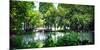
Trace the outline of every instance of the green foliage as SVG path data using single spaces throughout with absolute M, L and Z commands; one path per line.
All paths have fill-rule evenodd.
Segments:
M 41 2 L 40 4 L 39 11 L 43 13 L 43 14 L 47 12 L 49 8 L 53 6 L 53 4 L 51 3 L 43 3 Z
M 93 31 L 94 29 L 94 6 L 84 5 L 79 5 L 63 4 L 58 4 L 57 10 L 55 7 L 53 4 L 54 3 L 40 3 L 39 6 L 39 10 L 34 10 L 35 7 L 33 2 L 19 1 L 10 1 L 10 29 L 12 33 L 13 31 L 17 34 L 16 36 L 14 37 L 11 37 L 11 47 L 14 48 L 36 48 L 49 47 L 64 46 L 75 45 L 86 44 L 90 44 L 92 43 L 87 40 L 82 41 L 81 42 L 79 38 L 80 34 L 78 33 L 82 30 L 83 31 Z M 48 38 L 47 39 L 43 41 L 39 40 L 30 42 L 27 43 L 29 44 L 22 43 L 22 38 L 24 37 L 20 36 L 17 36 L 18 35 L 21 35 L 25 33 L 28 34 L 32 34 L 32 31 L 28 32 L 26 32 L 22 31 L 22 26 L 23 24 L 21 23 L 27 23 L 33 27 L 31 27 L 33 31 L 35 28 L 44 27 L 48 29 L 51 29 L 53 26 L 55 30 L 55 32 L 58 31 L 64 32 L 64 36 L 62 37 L 57 38 L 59 39 L 52 38 L 52 35 L 55 35 L 55 33 L 51 33 L 51 32 L 47 34 Z M 71 28 L 68 30 L 66 30 L 63 28 L 67 26 Z M 60 28 L 60 30 L 56 30 L 56 28 Z M 65 32 L 68 31 L 69 31 L 70 29 L 70 32 Z M 74 31 L 78 31 L 78 32 L 74 32 Z M 14 31 L 15 29 L 17 31 Z M 62 28 L 64 29 L 61 29 Z
M 38 11 L 34 11 L 30 18 L 29 24 L 30 22 L 33 26 L 34 27 L 39 27 L 43 26 L 44 22 L 42 19 L 43 18 L 42 14 Z
M 42 41 L 37 41 L 36 44 L 36 48 L 42 48 L 44 46 L 44 42 Z
M 71 27 L 71 30 L 79 30 L 77 31 L 82 30 L 89 30 L 89 28 L 92 28 L 93 30 L 94 16 L 94 8 L 93 6 L 83 5 L 73 5 L 69 4 L 71 5 L 63 4 L 58 4 L 57 10 L 55 7 L 53 4 L 54 3 L 44 3 L 40 2 L 39 7 L 39 12 L 38 10 L 34 10 L 35 7 L 33 2 L 28 2 L 22 1 L 24 2 L 18 1 L 11 1 L 10 8 L 11 9 L 10 12 L 10 17 L 11 21 L 10 22 L 12 31 L 13 30 L 21 30 L 22 26 L 22 23 L 30 23 L 28 24 L 32 25 L 33 28 L 41 27 L 52 28 L 52 27 L 59 28 L 57 27 L 64 28 L 62 27 L 67 26 Z
M 50 47 L 63 46 L 67 46 L 71 45 L 69 46 L 74 45 L 79 45 L 80 43 L 80 39 L 79 41 L 80 34 L 76 32 L 68 32 L 64 33 L 64 36 L 62 37 L 60 37 L 56 39 L 52 38 L 52 36 L 54 33 L 50 35 L 49 33 L 49 35 L 45 42 L 45 46 L 43 47 Z M 56 35 L 55 34 L 55 36 L 56 36 Z
M 57 45 L 58 46 L 68 46 L 71 45 L 69 46 L 81 44 L 79 42 L 79 33 L 73 32 L 68 32 L 64 34 L 63 38 L 59 38 Z
M 57 40 L 52 38 L 52 36 L 51 38 L 52 34 L 49 34 L 47 40 L 46 38 L 44 47 L 56 47 L 57 41 Z
M 10 1 L 10 24 L 11 28 L 10 26 L 12 32 L 14 30 L 19 30 L 17 32 L 21 31 L 22 29 L 22 23 L 26 22 L 28 19 L 26 19 L 26 17 L 30 17 L 30 14 L 27 12 L 33 11 L 32 9 L 34 8 L 34 3 L 33 2 L 19 1 Z M 31 11 L 29 11 L 29 10 L 30 10 Z
M 42 48 L 44 46 L 44 42 L 40 40 L 36 41 L 28 42 L 28 44 L 24 45 L 26 44 L 23 44 L 23 48 Z
M 15 36 L 10 38 L 10 43 L 11 47 L 10 45 L 11 49 L 14 48 L 22 48 L 23 47 L 22 44 L 22 36 L 16 36 L 18 35 Z
M 11 49 L 15 49 L 14 48 L 16 49 L 27 48 L 40 48 L 44 46 L 44 41 L 39 40 L 37 41 L 30 41 L 26 44 L 25 40 L 24 42 L 23 40 L 23 36 L 21 35 L 16 35 L 15 37 L 11 37 L 10 39 L 10 43 L 11 47 L 10 45 Z

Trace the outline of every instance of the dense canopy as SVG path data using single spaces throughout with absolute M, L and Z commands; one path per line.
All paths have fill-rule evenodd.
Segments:
M 39 10 L 35 10 L 36 7 L 38 7 L 34 5 L 34 2 L 30 2 L 22 1 L 24 2 L 20 1 L 14 1 L 12 2 L 11 0 L 10 9 L 11 7 L 10 13 L 10 17 L 11 21 L 10 19 L 11 30 L 21 30 L 22 28 L 26 29 L 24 28 L 27 27 L 30 29 L 31 27 L 31 29 L 40 28 L 40 27 L 45 28 L 57 30 L 63 30 L 67 29 L 67 26 L 70 30 L 77 31 L 85 31 L 90 30 L 88 31 L 93 31 L 94 27 L 94 6 L 90 5 L 79 5 L 75 4 L 77 5 L 67 4 L 63 4 L 59 3 L 59 4 L 55 6 L 53 3 L 50 3 L 40 2 L 38 6 L 39 8 Z

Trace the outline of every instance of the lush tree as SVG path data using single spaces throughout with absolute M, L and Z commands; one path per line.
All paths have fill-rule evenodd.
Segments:
M 29 20 L 30 25 L 31 23 L 34 28 L 40 27 L 43 27 L 44 22 L 43 17 L 43 15 L 38 11 L 33 11 L 33 15 L 32 13 Z
M 77 31 L 84 30 L 89 30 L 89 23 L 92 23 L 90 22 L 94 20 L 93 19 L 94 14 L 93 16 L 94 9 L 93 11 L 93 6 L 89 6 L 85 5 L 84 6 L 80 5 L 75 5 L 73 10 L 72 8 L 73 11 L 73 14 L 71 18 L 71 24 L 72 26 L 71 27 L 75 30 L 76 28 Z M 93 23 L 95 22 L 92 22 Z M 93 26 L 92 25 L 92 27 L 93 27 Z
M 62 23 L 61 25 L 65 26 L 64 25 L 70 26 L 72 30 L 78 30 L 76 31 L 80 30 L 78 31 L 83 30 L 87 30 L 88 29 L 89 31 L 89 25 L 92 25 L 92 30 L 93 28 L 93 24 L 89 24 L 91 23 L 95 23 L 92 21 L 94 21 L 94 17 L 93 19 L 94 13 L 94 7 L 93 6 L 81 5 L 69 5 L 63 4 L 59 4 L 59 7 L 61 7 L 63 11 L 59 11 L 63 13 L 62 16 L 64 14 L 63 18 L 61 19 Z M 65 12 L 64 13 L 64 11 L 65 11 Z M 60 16 L 61 16 L 61 15 L 60 14 Z
M 77 30 L 75 31 L 85 30 L 89 30 L 89 27 L 92 31 L 94 28 L 93 26 L 94 22 L 94 7 L 92 6 L 83 5 L 79 5 L 63 4 L 59 4 L 56 9 L 53 3 L 44 3 L 40 2 L 39 6 L 39 10 L 34 10 L 35 7 L 33 2 L 28 2 L 22 1 L 24 2 L 20 1 L 11 1 L 10 8 L 11 9 L 10 12 L 10 20 L 11 18 L 10 23 L 12 31 L 13 30 L 21 30 L 24 22 L 24 25 L 26 25 L 26 27 L 31 28 L 29 27 L 33 28 L 44 27 L 50 29 L 55 28 L 56 31 L 56 28 L 61 28 L 59 29 L 63 28 L 63 29 L 67 27 L 70 27 L 71 30 Z
M 32 14 L 31 10 L 32 12 L 34 7 L 35 7 L 33 2 L 19 1 L 10 1 L 10 24 L 11 32 L 15 30 L 17 30 L 17 32 L 21 31 L 22 29 L 23 23 L 28 23 L 28 19 L 30 16 L 30 11 Z

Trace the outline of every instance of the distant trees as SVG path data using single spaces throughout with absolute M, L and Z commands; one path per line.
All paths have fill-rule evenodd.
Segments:
M 79 31 L 82 30 L 89 30 L 90 29 L 90 25 L 92 25 L 91 29 L 92 28 L 93 30 L 93 24 L 89 24 L 91 23 L 94 23 L 94 6 L 82 5 L 73 5 L 69 4 L 71 5 L 63 4 L 59 4 L 56 10 L 52 2 L 51 4 L 49 3 L 40 3 L 40 12 L 41 12 L 44 14 L 45 24 L 47 26 L 50 28 L 51 27 L 59 28 L 70 27 L 71 30 Z M 47 11 L 44 11 L 45 9 Z M 44 13 L 42 12 L 46 12 Z
M 70 17 L 71 21 L 71 25 L 69 26 L 73 27 L 71 28 L 75 30 L 76 28 L 77 31 L 84 30 L 82 31 L 90 30 L 89 24 L 92 22 L 93 24 L 94 22 L 93 18 L 94 20 L 94 11 L 93 6 L 86 6 L 76 5 L 75 4 L 74 9 L 71 10 L 73 10 L 73 14 L 71 18 Z M 93 25 L 92 27 L 94 27 Z
M 35 10 L 33 9 L 37 6 L 34 6 L 34 2 L 18 1 L 9 1 L 11 2 L 10 5 L 10 26 L 11 30 L 21 30 L 23 25 L 23 24 L 27 26 L 25 27 L 29 26 L 28 29 L 29 27 L 32 28 L 44 27 L 50 29 L 55 28 L 56 31 L 58 28 L 65 30 L 67 28 L 65 27 L 70 27 L 70 30 L 78 31 L 83 30 L 93 30 L 94 28 L 94 6 L 84 5 L 79 5 L 63 4 L 58 4 L 57 8 L 54 8 L 56 7 L 52 4 L 54 3 L 46 3 L 40 2 L 39 6 L 39 10 Z M 24 26 L 23 28 L 25 28 Z
M 72 29 L 70 30 L 78 30 L 76 31 L 80 30 L 78 31 L 83 30 L 87 30 L 88 29 L 89 31 L 89 23 L 92 23 L 90 22 L 95 23 L 93 21 L 94 17 L 93 19 L 94 15 L 94 7 L 92 6 L 82 5 L 84 6 L 80 5 L 69 5 L 63 4 L 59 4 L 58 9 L 59 11 L 60 9 L 61 14 L 60 12 L 61 15 L 59 16 L 63 18 L 59 18 L 62 20 L 59 22 L 63 22 L 59 24 L 62 24 L 64 26 L 68 26 Z M 58 12 L 58 14 L 59 14 L 59 13 Z M 92 25 L 92 27 L 93 27 L 93 26 Z

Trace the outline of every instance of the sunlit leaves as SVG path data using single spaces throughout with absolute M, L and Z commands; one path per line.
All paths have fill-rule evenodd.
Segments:
M 30 18 L 30 23 L 34 25 L 36 27 L 42 26 L 43 24 L 43 19 L 42 21 L 43 15 L 38 11 L 34 11 L 31 17 Z
M 41 2 L 39 4 L 39 10 L 35 11 L 35 9 L 34 9 L 36 6 L 35 7 L 33 2 L 28 2 L 22 1 L 24 2 L 18 1 L 14 1 L 12 2 L 10 8 L 11 6 L 11 12 L 10 10 L 11 14 L 10 13 L 11 21 L 11 25 L 16 25 L 16 27 L 20 25 L 21 26 L 23 22 L 27 22 L 33 25 L 33 27 L 43 27 L 43 26 L 52 28 L 53 27 L 59 27 L 70 26 L 73 30 L 73 28 L 75 29 L 74 27 L 78 28 L 79 25 L 81 29 L 83 26 L 83 24 L 85 29 L 85 26 L 91 25 L 91 23 L 93 23 L 94 12 L 94 8 L 95 7 L 86 5 L 82 6 L 84 5 L 79 5 L 65 4 L 58 4 L 55 9 L 55 5 L 53 3 L 49 3 Z M 17 22 L 17 26 L 16 24 Z
M 51 3 L 43 3 L 41 2 L 39 7 L 39 11 L 43 13 L 43 14 L 47 12 L 49 8 L 53 6 L 53 4 Z
M 11 27 L 12 31 L 14 29 L 20 30 L 22 27 L 22 23 L 26 21 L 26 19 L 24 18 L 31 16 L 29 15 L 33 12 L 29 12 L 32 11 L 32 8 L 34 8 L 34 6 L 33 2 L 19 1 L 9 1 L 11 2 L 10 5 L 10 17 L 11 21 L 10 19 Z M 29 11 L 29 10 L 30 10 L 31 11 Z
M 60 7 L 58 7 L 58 12 L 60 16 L 65 16 L 65 14 L 66 12 L 64 8 Z

